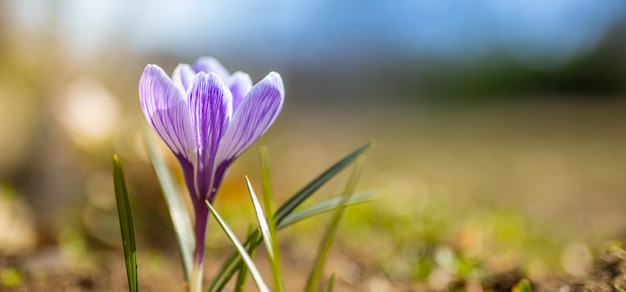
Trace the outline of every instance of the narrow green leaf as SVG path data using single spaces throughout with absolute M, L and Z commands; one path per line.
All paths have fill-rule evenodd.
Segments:
M 245 287 L 247 282 L 248 274 L 249 276 L 249 270 L 245 267 L 247 266 L 241 266 L 237 277 L 234 291 L 237 292 L 241 292 L 245 291 Z M 250 254 L 251 257 L 254 257 L 254 254 Z
M 320 248 L 318 254 L 315 264 L 308 279 L 306 289 L 307 292 L 313 292 L 317 291 L 321 276 L 337 230 L 338 224 L 345 210 L 345 204 L 353 193 L 363 168 L 365 157 L 361 156 L 355 165 L 354 170 L 347 184 L 344 192 L 344 196 L 340 205 L 336 210 L 332 219 L 320 244 Z
M 344 201 L 345 197 L 348 197 L 346 203 L 345 201 L 345 206 L 349 206 L 367 202 L 375 200 L 377 196 L 373 193 L 369 192 L 364 192 L 362 193 L 357 193 L 351 196 L 347 196 L 345 195 L 326 200 L 315 204 L 308 207 L 303 210 L 293 213 L 287 216 L 281 223 L 277 228 L 280 229 L 300 221 L 331 210 L 335 209 L 342 204 L 342 201 Z
M 333 272 L 328 282 L 327 286 L 325 290 L 327 292 L 332 292 L 334 288 L 334 284 L 335 280 L 336 272 Z
M 282 282 L 281 261 L 280 250 L 278 240 L 276 223 L 274 219 L 273 204 L 273 187 L 271 178 L 271 174 L 269 154 L 267 147 L 263 146 L 260 149 L 260 153 L 262 173 L 262 181 L 265 212 L 270 216 L 265 218 L 268 226 L 272 253 L 271 261 L 273 278 L 275 290 L 280 292 L 285 290 Z
M 248 270 L 245 265 L 240 267 L 236 281 L 235 287 L 234 290 L 236 292 L 241 292 L 245 291 L 245 286 L 247 282 Z M 253 227 L 254 228 L 252 224 L 249 224 L 247 234 L 249 234 L 254 231 Z M 256 252 L 248 252 L 251 258 L 254 259 L 255 253 Z
M 313 194 L 318 189 L 336 175 L 342 170 L 349 165 L 363 153 L 375 145 L 373 141 L 356 150 L 332 166 L 294 195 L 277 210 L 275 216 L 277 224 L 278 226 L 284 218 L 288 215 L 305 200 Z
M 261 166 L 262 180 L 263 193 L 264 203 L 264 207 L 267 214 L 273 214 L 273 188 L 271 180 L 271 174 L 269 156 L 269 151 L 266 146 L 261 146 L 260 149 Z
M 247 266 L 252 277 L 260 292 L 269 292 L 269 289 L 263 280 L 259 272 L 254 263 L 250 257 L 246 249 L 237 238 L 235 234 L 208 201 L 206 201 L 206 205 L 207 205 L 210 211 L 222 229 L 226 234 Z
M 241 292 L 245 291 L 245 288 L 249 273 L 248 267 L 244 265 L 240 265 L 239 271 L 238 274 L 236 281 L 235 290 L 237 292 Z M 257 249 L 258 248 L 254 247 L 252 248 L 244 242 L 244 246 L 248 252 L 248 253 L 253 260 L 256 253 Z M 254 231 L 259 229 L 258 228 L 254 228 L 250 224 L 247 234 L 249 234 Z
M 237 291 L 242 292 L 245 290 L 245 285 L 249 274 L 249 270 L 246 265 L 238 265 L 238 274 L 236 286 L 236 290 L 239 286 L 242 289 Z M 256 255 L 257 248 L 259 245 L 255 240 L 254 244 L 250 241 L 251 242 L 247 241 L 243 244 L 251 258 L 254 258 L 255 253 Z M 258 228 L 253 231 L 249 229 L 248 234 L 254 233 L 259 235 L 258 242 L 260 243 L 261 239 L 260 238 L 260 234 Z M 234 253 L 239 257 L 236 258 L 241 259 L 238 255 L 238 253 Z
M 248 190 L 256 213 L 260 228 L 262 234 L 271 264 L 275 290 L 280 291 L 284 291 L 283 286 L 281 281 L 281 277 L 280 264 L 276 261 L 276 257 L 273 240 L 277 240 L 271 234 L 269 225 L 267 222 L 259 201 L 258 200 L 255 192 L 247 176 L 245 176 Z
M 212 292 L 216 292 L 223 291 L 223 288 L 237 271 L 243 270 L 242 259 L 238 252 L 236 252 L 229 257 L 223 264 L 222 267 L 212 280 L 207 291 Z M 262 241 L 262 236 L 258 228 L 251 233 L 248 234 L 248 238 L 243 244 L 247 251 L 250 255 L 254 254 L 255 250 Z
M 186 281 L 190 282 L 190 275 L 193 264 L 193 252 L 195 244 L 195 237 L 190 213 L 181 196 L 182 190 L 177 184 L 159 151 L 157 150 L 155 141 L 147 130 L 144 134 L 144 143 L 161 187 L 171 218 L 173 226 L 175 232 L 182 261 L 183 269 Z
M 257 198 L 254 190 L 247 176 L 245 176 L 247 186 L 253 205 L 261 231 L 267 250 L 269 256 L 273 258 L 272 242 L 271 244 L 272 239 L 269 232 L 269 227 L 266 221 L 265 215 Z
M 322 186 L 344 169 L 349 165 L 363 153 L 375 145 L 373 141 L 354 151 L 336 163 L 313 180 L 284 203 L 272 216 L 277 226 L 280 226 L 283 220 L 290 214 L 303 202 Z M 222 267 L 213 279 L 209 286 L 209 292 L 220 292 L 237 270 L 242 260 L 236 252 L 224 263 Z M 245 243 L 255 247 L 262 241 L 260 232 L 257 230 L 249 235 Z
M 130 292 L 135 292 L 139 290 L 138 280 L 137 259 L 137 252 L 134 234 L 134 229 L 131 209 L 122 168 L 118 156 L 114 154 L 113 159 L 113 171 L 115 194 L 118 212 L 125 259 L 127 274 L 129 289 Z

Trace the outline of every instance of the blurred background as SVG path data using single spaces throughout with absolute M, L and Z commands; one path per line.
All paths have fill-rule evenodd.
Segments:
M 109 267 L 124 281 L 111 172 L 111 154 L 118 153 L 126 170 L 146 269 L 149 276 L 179 268 L 169 217 L 141 141 L 141 132 L 146 126 L 138 103 L 137 84 L 145 64 L 157 64 L 170 73 L 178 63 L 191 63 L 201 56 L 215 56 L 231 71 L 248 71 L 256 82 L 273 70 L 281 73 L 287 90 L 284 112 L 259 143 L 269 146 L 279 203 L 342 156 L 375 138 L 378 146 L 370 152 L 360 190 L 376 190 L 381 199 L 349 210 L 329 270 L 338 269 L 341 286 L 379 291 L 401 287 L 444 287 L 455 281 L 482 281 L 487 274 L 514 270 L 538 278 L 555 272 L 576 276 L 588 272 L 592 257 L 609 240 L 626 238 L 626 153 L 626 2 L 617 0 L 493 1 L 311 1 L 153 1 L 7 0 L 0 2 L 0 252 L 3 265 L 30 271 L 60 265 L 73 272 Z M 253 220 L 242 177 L 246 173 L 259 182 L 258 146 L 253 146 L 233 167 L 216 203 L 241 235 Z M 286 263 L 296 275 L 306 275 L 325 217 L 301 224 L 284 233 Z M 210 257 L 220 259 L 231 252 L 222 232 L 209 232 Z M 346 175 L 321 191 L 320 199 L 341 192 Z M 171 276 L 174 288 L 182 281 L 181 273 Z M 303 286 L 296 276 L 290 287 Z

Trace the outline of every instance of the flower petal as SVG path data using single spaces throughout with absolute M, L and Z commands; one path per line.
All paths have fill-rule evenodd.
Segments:
M 148 65 L 144 70 L 139 83 L 139 91 L 140 103 L 145 116 L 150 125 L 177 156 L 191 162 L 195 161 L 195 147 L 193 131 L 191 124 L 191 119 L 187 102 L 178 88 L 161 68 L 155 65 Z
M 232 97 L 230 91 L 226 86 L 222 78 L 214 73 L 209 73 L 199 72 L 195 77 L 192 82 L 189 92 L 189 108 L 191 111 L 191 121 L 195 128 L 195 139 L 198 150 L 198 158 L 196 182 L 197 191 L 200 196 L 206 196 L 211 189 L 215 160 L 219 145 L 232 115 Z
M 227 81 L 227 84 L 232 94 L 233 100 L 233 111 L 237 111 L 236 110 L 245 96 L 250 90 L 252 86 L 252 81 L 249 75 L 246 73 L 238 71 L 238 72 L 233 73 Z
M 175 69 L 172 75 L 172 79 L 173 83 L 181 88 L 185 98 L 187 97 L 186 92 L 190 85 L 195 75 L 194 70 L 187 64 L 179 64 Z
M 284 99 L 284 86 L 281 78 L 279 74 L 275 72 L 271 72 L 251 89 L 235 112 L 223 138 L 220 147 L 220 152 L 219 157 L 220 161 L 231 161 L 242 153 L 248 148 L 266 131 L 276 118 L 282 107 Z
M 228 70 L 216 59 L 212 57 L 201 57 L 192 65 L 192 69 L 197 73 L 202 72 L 208 73 L 212 72 L 217 74 L 223 78 L 226 79 L 230 74 Z

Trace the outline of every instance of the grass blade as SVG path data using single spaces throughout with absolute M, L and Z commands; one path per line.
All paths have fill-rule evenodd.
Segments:
M 356 150 L 332 166 L 307 185 L 294 195 L 277 210 L 275 215 L 277 226 L 288 215 L 305 200 L 312 195 L 312 194 L 329 180 L 350 164 L 362 154 L 376 144 L 373 141 Z
M 223 219 L 211 205 L 207 200 L 206 203 L 210 211 L 222 229 L 226 234 L 247 266 L 251 275 L 255 282 L 260 292 L 269 292 L 269 289 L 263 280 L 258 270 L 249 255 L 244 246 L 239 241 L 234 233 L 226 223 Z
M 264 205 L 267 214 L 273 215 L 273 188 L 271 180 L 271 174 L 269 156 L 269 152 L 266 146 L 261 146 L 260 148 L 261 168 Z
M 275 241 L 277 240 L 274 234 L 270 231 L 270 227 L 265 216 L 260 204 L 256 196 L 256 194 L 247 176 L 246 177 L 246 181 L 248 189 L 259 223 L 260 228 L 266 248 L 271 264 L 272 268 L 272 272 L 274 283 L 274 287 L 276 291 L 284 291 L 284 288 L 282 284 L 281 277 L 280 264 L 277 260 L 276 255 L 276 245 Z
M 193 226 L 189 211 L 186 206 L 180 195 L 182 193 L 181 188 L 177 186 L 174 179 L 161 154 L 157 151 L 155 142 L 148 132 L 144 132 L 144 143 L 161 187 L 171 217 L 173 228 L 175 232 L 182 261 L 184 274 L 186 281 L 189 282 L 193 263 L 193 251 L 195 243 L 195 236 L 193 230 Z
M 129 291 L 134 292 L 139 291 L 138 281 L 137 258 L 137 252 L 134 234 L 133 219 L 123 172 L 118 156 L 114 154 L 113 159 L 113 169 L 115 196 L 117 205 L 125 260 L 126 266 L 129 289 Z
M 289 215 L 284 219 L 278 227 L 279 230 L 287 226 L 322 213 L 335 209 L 343 203 L 345 206 L 349 206 L 367 202 L 375 200 L 377 196 L 375 194 L 368 192 L 361 193 L 357 193 L 351 196 L 344 202 L 345 195 L 320 202 L 308 207 L 305 209 Z
M 234 291 L 237 292 L 244 292 L 247 281 L 248 276 L 249 274 L 249 270 L 244 266 L 243 265 L 240 269 L 237 277 Z M 254 258 L 254 254 L 251 253 L 250 256 Z
M 306 292 L 313 292 L 317 291 L 321 276 L 337 230 L 338 224 L 345 210 L 345 204 L 353 193 L 363 168 L 365 157 L 362 155 L 355 165 L 354 170 L 346 186 L 342 200 L 339 207 L 336 210 L 332 219 L 327 229 L 324 237 L 321 243 L 316 262 L 307 281 Z
M 241 292 L 245 291 L 245 286 L 249 272 L 249 269 L 244 265 L 238 265 L 238 269 L 239 271 L 237 279 L 236 287 L 236 291 Z M 252 259 L 256 253 L 258 245 L 256 242 L 258 241 L 254 241 L 255 244 L 251 244 L 254 242 L 248 242 L 248 241 L 243 244 Z M 258 240 L 259 244 L 261 240 L 259 232 L 257 228 L 253 233 L 259 235 Z M 237 259 L 241 259 L 237 253 L 234 254 L 237 255 Z M 251 235 L 250 231 L 247 233 Z
M 269 154 L 267 147 L 263 146 L 260 149 L 261 166 L 262 174 L 262 181 L 265 212 L 270 215 L 267 218 L 269 233 L 271 240 L 271 248 L 273 253 L 271 258 L 272 272 L 275 290 L 280 291 L 285 291 L 284 287 L 282 283 L 281 260 L 279 245 L 278 240 L 276 223 L 274 219 L 273 192 L 273 187 L 271 177 Z
M 247 186 L 253 205 L 255 211 L 259 222 L 260 229 L 263 236 L 263 241 L 265 242 L 268 253 L 270 257 L 273 257 L 272 242 L 271 244 L 272 239 L 269 231 L 269 227 L 266 221 L 266 218 L 259 202 L 256 196 L 256 194 L 247 176 L 245 176 Z
M 334 288 L 334 284 L 335 280 L 336 272 L 333 272 L 328 282 L 327 286 L 325 290 L 327 292 L 332 292 Z
M 283 220 L 290 214 L 303 202 L 323 185 L 353 162 L 362 154 L 375 145 L 373 141 L 354 151 L 336 163 L 313 180 L 289 199 L 274 213 L 273 217 L 276 225 L 280 226 Z M 242 260 L 236 252 L 225 262 L 220 270 L 213 279 L 209 286 L 209 292 L 216 292 L 221 291 L 237 270 Z M 257 230 L 249 235 L 245 243 L 255 247 L 262 242 L 260 232 Z
M 249 271 L 246 266 L 242 266 L 239 270 L 238 276 L 236 282 L 235 288 L 235 292 L 241 292 L 245 291 L 245 287 L 249 273 Z M 251 258 L 254 258 L 256 252 L 256 248 L 250 249 L 246 248 Z M 250 225 L 248 232 L 249 235 L 252 232 L 252 228 Z M 245 243 L 244 246 L 245 248 Z
M 210 292 L 218 292 L 223 291 L 223 288 L 237 271 L 242 269 L 242 259 L 240 255 L 236 252 L 229 257 L 223 264 L 221 269 L 213 278 L 211 282 L 207 291 Z M 249 234 L 246 240 L 243 244 L 249 254 L 253 254 L 257 247 L 262 241 L 262 236 L 259 230 L 257 229 Z

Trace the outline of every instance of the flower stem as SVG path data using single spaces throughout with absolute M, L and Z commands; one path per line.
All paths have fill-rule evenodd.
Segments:
M 191 275 L 190 292 L 202 292 L 203 266 L 205 243 L 206 228 L 208 219 L 208 208 L 203 204 L 196 204 L 195 209 L 195 219 L 196 217 L 195 232 L 196 244 L 194 249 L 193 266 Z
M 191 275 L 190 283 L 189 292 L 201 292 L 202 290 L 202 280 L 203 268 L 203 264 L 202 262 L 198 263 L 199 262 L 194 261 L 194 263 Z

